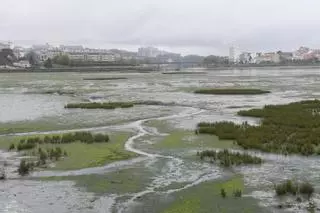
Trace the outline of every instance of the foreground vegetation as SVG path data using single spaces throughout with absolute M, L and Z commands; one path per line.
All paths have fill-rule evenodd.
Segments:
M 218 88 L 213 88 L 211 89 L 199 89 L 194 91 L 194 93 L 199 94 L 205 94 L 222 95 L 250 95 L 263 94 L 270 93 L 270 91 L 268 91 L 257 89 L 236 89 L 228 88 L 224 89 Z
M 108 142 L 109 140 L 109 136 L 104 134 L 93 134 L 89 132 L 77 132 L 73 133 L 68 133 L 60 135 L 47 136 L 41 137 L 29 137 L 25 139 L 21 139 L 18 145 L 12 144 L 10 145 L 9 150 L 14 150 L 16 146 L 17 151 L 28 150 L 35 148 L 37 145 L 42 144 L 63 144 L 76 142 L 89 143 L 87 144 L 96 143 Z
M 141 191 L 146 187 L 152 182 L 151 174 L 143 168 L 139 168 L 135 167 L 136 168 L 125 168 L 120 170 L 116 172 L 109 172 L 102 174 L 95 174 L 75 176 L 53 177 L 41 177 L 40 180 L 47 181 L 74 181 L 77 187 L 80 187 L 84 189 L 89 192 L 92 192 L 98 195 L 105 195 L 106 193 L 111 194 L 116 194 L 137 193 Z
M 130 102 L 115 102 L 99 103 L 93 102 L 95 103 L 71 103 L 66 105 L 65 108 L 73 108 L 90 109 L 108 109 L 125 108 L 130 108 L 134 106 L 134 104 Z
M 200 152 L 197 153 L 201 160 L 208 160 L 213 163 L 217 163 L 222 166 L 227 167 L 240 165 L 253 164 L 260 164 L 262 163 L 262 159 L 258 157 L 254 156 L 251 156 L 247 154 L 246 153 L 242 154 L 238 152 L 234 153 L 229 151 L 226 149 L 222 151 L 220 151 L 208 150 Z
M 63 136 L 68 134 L 56 135 L 25 137 L 0 137 L 0 147 L 4 148 L 10 144 L 9 149 L 12 150 L 16 150 L 23 140 L 23 144 L 27 144 L 30 141 L 42 141 L 41 143 L 37 143 L 30 149 L 20 149 L 26 156 L 35 156 L 27 159 L 26 164 L 31 163 L 30 169 L 37 167 L 45 168 L 53 162 L 54 162 L 54 167 L 49 169 L 60 170 L 72 170 L 100 166 L 116 161 L 129 159 L 138 156 L 134 153 L 129 152 L 124 149 L 124 145 L 129 136 L 129 133 L 119 133 L 112 135 L 108 135 L 108 143 L 106 139 L 102 140 L 102 135 L 98 134 L 92 134 L 92 136 L 99 136 L 101 139 L 94 142 L 85 138 L 78 140 L 71 139 L 71 142 L 62 143 Z M 44 142 L 46 137 L 51 139 L 55 138 L 55 140 L 47 142 L 47 143 Z M 51 150 L 62 150 L 56 152 L 60 153 L 57 159 L 55 153 Z M 43 163 L 37 164 L 42 159 L 46 160 L 45 164 Z M 72 133 L 71 135 L 75 135 L 77 133 Z M 42 156 L 48 156 L 45 158 Z
M 298 195 L 306 195 L 309 200 L 313 194 L 315 190 L 313 186 L 309 183 L 307 182 L 303 182 L 301 183 L 290 180 L 286 180 L 285 182 L 278 184 L 275 185 L 275 191 L 277 195 L 278 196 L 282 196 L 290 194 L 295 196 Z
M 262 119 L 260 126 L 252 126 L 245 123 L 240 125 L 229 122 L 203 123 L 199 123 L 196 132 L 201 134 L 211 134 L 216 135 L 221 139 L 231 139 L 237 141 L 237 144 L 245 149 L 255 149 L 267 152 L 272 152 L 286 154 L 296 154 L 307 155 L 320 154 L 320 100 L 309 100 L 283 105 L 270 105 L 266 106 L 262 109 L 255 109 L 237 112 L 240 116 L 246 116 L 257 117 Z
M 164 210 L 159 212 L 166 213 L 194 213 L 198 212 L 205 213 L 219 212 L 227 213 L 231 213 L 235 212 L 240 213 L 259 212 L 262 213 L 266 212 L 264 209 L 259 207 L 257 201 L 252 198 L 248 197 L 242 196 L 242 194 L 245 190 L 243 179 L 241 176 L 235 176 L 229 179 L 223 180 L 207 181 L 195 186 L 172 194 L 175 199 L 171 203 L 169 206 L 161 205 Z M 222 196 L 222 190 L 225 193 Z

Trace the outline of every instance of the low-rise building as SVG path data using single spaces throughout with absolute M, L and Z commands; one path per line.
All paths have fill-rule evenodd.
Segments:
M 111 53 L 91 52 L 69 52 L 67 54 L 71 60 L 78 61 L 85 61 L 102 62 L 112 62 L 116 61 L 116 57 L 115 55 Z
M 256 61 L 254 62 L 258 64 L 263 63 L 279 63 L 280 61 L 280 55 L 278 53 L 272 52 L 270 53 L 258 53 L 254 60 Z
M 138 56 L 143 57 L 150 58 L 154 58 L 158 56 L 159 55 L 161 55 L 161 51 L 157 48 L 153 47 L 142 47 L 138 49 Z
M 10 44 L 8 43 L 0 43 L 0 51 L 3 49 L 10 49 Z
M 70 60 L 77 61 L 85 61 L 85 54 L 80 52 L 76 53 L 78 52 L 70 52 L 66 54 L 69 56 Z
M 78 52 L 82 52 L 84 51 L 84 47 L 81 45 L 60 45 L 59 48 L 62 52 L 72 52 L 76 53 Z
M 12 64 L 16 67 L 23 68 L 27 68 L 31 67 L 31 66 L 28 60 L 23 60 L 19 61 Z

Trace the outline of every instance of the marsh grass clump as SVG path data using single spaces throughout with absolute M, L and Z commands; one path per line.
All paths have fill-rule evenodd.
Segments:
M 130 108 L 134 106 L 135 105 L 131 102 L 109 102 L 101 103 L 93 102 L 91 103 L 71 103 L 66 105 L 65 108 L 71 109 L 75 108 L 86 109 L 108 109 L 125 108 Z
M 111 80 L 125 80 L 129 78 L 123 77 L 97 77 L 95 78 L 85 78 L 82 80 L 89 80 L 94 81 L 92 80 L 96 81 Z
M 199 123 L 196 132 L 202 134 L 212 134 L 217 136 L 221 139 L 228 139 L 235 140 L 238 145 L 245 149 L 256 149 L 265 152 L 270 152 L 284 154 L 299 154 L 307 156 L 320 153 L 320 100 L 310 100 L 281 105 L 268 105 L 261 109 L 242 110 L 238 112 L 238 115 L 243 116 L 247 116 L 261 118 L 261 122 L 259 126 L 255 126 L 245 123 L 237 125 L 231 122 Z
M 290 194 L 295 196 L 299 194 L 304 195 L 308 197 L 308 199 L 311 197 L 314 192 L 314 188 L 310 183 L 306 182 L 299 183 L 291 180 L 286 180 L 285 182 L 278 184 L 276 184 L 274 188 L 277 195 L 278 196 L 282 196 Z
M 241 197 L 242 197 L 242 191 L 240 189 L 236 189 L 236 191 L 235 189 L 233 193 L 234 197 L 238 198 Z
M 271 92 L 269 91 L 257 89 L 245 89 L 227 88 L 214 88 L 210 89 L 199 89 L 195 91 L 194 92 L 194 93 L 199 94 L 204 94 L 221 95 L 251 95 L 266 94 Z
M 27 161 L 23 159 L 23 161 L 22 159 L 19 165 L 18 172 L 21 176 L 23 176 L 29 174 L 30 170 L 32 170 L 34 166 L 34 163 L 27 162 Z
M 310 198 L 314 192 L 315 191 L 313 186 L 309 183 L 308 182 L 304 182 L 300 184 L 299 189 L 300 193 L 308 196 L 308 198 Z
M 47 135 L 43 137 L 30 137 L 20 140 L 16 147 L 17 151 L 30 150 L 30 152 L 25 154 L 27 154 L 39 157 L 35 164 L 32 160 L 31 162 L 21 161 L 18 171 L 20 175 L 27 175 L 32 168 L 36 166 L 38 167 L 46 165 L 48 161 L 51 162 L 60 160 L 63 157 L 67 157 L 68 153 L 64 150 L 60 149 L 62 148 L 57 145 L 62 144 L 74 143 L 77 142 L 89 144 L 96 143 L 104 143 L 109 142 L 110 138 L 107 134 L 93 134 L 89 132 L 77 132 L 73 133 L 68 133 L 60 135 Z M 41 146 L 43 144 L 52 144 L 55 146 L 51 148 L 42 149 Z M 14 149 L 13 143 L 9 148 Z
M 198 126 L 197 132 L 200 134 L 208 134 L 217 135 L 220 139 L 233 140 L 237 139 L 238 136 L 240 132 L 241 126 L 239 125 L 237 125 L 231 122 L 223 122 L 209 123 L 201 122 L 203 123 L 199 123 Z
M 225 167 L 236 166 L 240 165 L 253 164 L 260 164 L 262 163 L 262 159 L 258 157 L 247 154 L 246 153 L 242 154 L 238 152 L 234 153 L 227 150 L 219 151 L 210 150 L 206 150 L 201 152 L 197 153 L 201 160 L 207 160 L 213 163 L 217 163 L 222 166 Z
M 10 151 L 15 149 L 15 145 L 13 144 L 11 144 L 9 148 L 9 152 Z
M 42 144 L 63 144 L 76 142 L 80 142 L 89 144 L 94 143 L 102 143 L 109 142 L 110 139 L 108 135 L 99 133 L 100 134 L 93 134 L 89 132 L 76 132 L 74 133 L 68 133 L 60 135 L 46 136 L 42 138 L 40 137 L 30 137 L 26 139 L 21 139 L 18 145 L 17 146 L 17 151 L 27 150 L 34 149 L 37 145 Z M 10 148 L 14 147 L 14 145 L 12 146 L 11 144 Z
M 222 198 L 226 198 L 227 196 L 226 190 L 223 188 L 220 190 L 220 194 Z

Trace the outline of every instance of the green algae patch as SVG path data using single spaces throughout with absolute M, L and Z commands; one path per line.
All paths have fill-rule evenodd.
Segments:
M 110 141 L 106 143 L 96 143 L 88 144 L 79 142 L 64 144 L 39 144 L 32 150 L 24 151 L 25 155 L 32 156 L 36 154 L 35 150 L 41 149 L 44 150 L 50 149 L 58 147 L 67 152 L 68 156 L 64 157 L 59 160 L 54 162 L 55 166 L 49 169 L 52 170 L 73 170 L 92 167 L 102 166 L 108 163 L 117 161 L 130 159 L 136 157 L 136 154 L 125 150 L 124 146 L 126 142 L 130 135 L 129 133 L 125 133 L 115 133 L 110 135 Z M 34 137 L 34 136 L 0 137 L 0 148 L 8 150 L 9 146 L 13 143 L 16 147 L 22 138 L 23 139 Z M 45 137 L 43 134 L 39 137 Z
M 136 193 L 144 189 L 150 181 L 151 174 L 142 168 L 136 168 L 132 169 L 126 169 L 105 174 L 72 176 L 58 177 L 48 177 L 40 178 L 40 180 L 45 181 L 71 181 L 75 182 L 75 186 L 81 188 L 85 189 L 86 191 L 95 193 L 99 195 L 108 194 L 115 194 Z
M 0 134 L 8 134 L 21 133 L 39 131 L 49 131 L 65 129 L 68 127 L 58 124 L 58 121 L 51 119 L 52 120 L 46 119 L 47 120 L 41 119 L 37 120 L 27 121 L 23 121 L 4 123 L 0 123 Z
M 220 141 L 218 137 L 213 137 L 209 135 L 197 135 L 194 133 L 195 132 L 178 130 L 178 131 L 173 132 L 166 136 L 161 140 L 157 143 L 155 145 L 157 148 L 168 149 L 186 148 L 193 147 L 202 148 L 207 147 L 224 149 L 233 148 L 237 148 L 237 147 L 232 140 L 221 140 Z
M 165 213 L 195 213 L 199 212 L 204 213 L 220 212 L 227 213 L 233 213 L 235 212 L 244 213 L 265 212 L 258 207 L 257 201 L 249 197 L 239 197 L 237 198 L 233 196 L 234 190 L 239 190 L 244 191 L 244 182 L 242 176 L 234 176 L 228 180 L 212 181 L 205 182 L 203 183 L 185 190 L 174 193 L 175 200 L 165 209 L 160 212 Z M 225 189 L 226 193 L 226 198 L 222 198 L 220 194 L 221 189 Z
M 68 151 L 68 157 L 60 161 L 57 161 L 55 167 L 52 169 L 61 170 L 72 170 L 84 168 L 102 166 L 108 163 L 116 161 L 125 160 L 138 156 L 136 154 L 129 152 L 124 149 L 124 144 L 128 138 L 128 134 L 122 134 L 111 136 L 111 139 L 109 143 L 97 144 L 88 144 L 78 143 L 58 145 L 64 150 Z
M 194 93 L 198 94 L 219 95 L 253 95 L 266 94 L 271 92 L 269 91 L 258 89 L 246 89 L 228 88 L 215 88 L 209 89 L 211 88 L 207 88 L 205 89 L 199 89 L 194 91 Z
M 235 149 L 239 148 L 233 140 L 221 140 L 217 137 L 212 137 L 211 135 L 199 134 L 198 135 L 193 131 L 184 130 L 180 129 L 176 129 L 168 124 L 168 122 L 159 120 L 152 120 L 144 123 L 145 125 L 156 128 L 161 133 L 167 134 L 166 136 L 162 136 L 158 138 L 156 143 L 153 145 L 157 148 L 162 149 L 168 149 L 191 148 L 195 148 L 193 147 L 202 148 L 208 147 L 211 148 L 217 148 L 222 149 L 235 148 Z M 146 140 L 149 138 L 145 138 Z

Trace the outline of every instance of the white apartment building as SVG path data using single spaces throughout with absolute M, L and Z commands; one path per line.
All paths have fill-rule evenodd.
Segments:
M 156 56 L 161 55 L 162 51 L 161 52 L 158 48 L 150 47 L 142 47 L 138 49 L 138 56 L 141 57 L 158 57 Z
M 74 52 L 70 52 L 66 54 L 69 56 L 70 60 L 79 61 L 84 61 L 85 59 L 85 54 L 80 52 L 78 53 Z
M 0 50 L 5 49 L 10 49 L 10 44 L 0 43 Z
M 256 61 L 254 62 L 258 64 L 266 62 L 275 63 L 279 63 L 280 61 L 280 55 L 278 53 L 270 52 L 272 53 L 257 54 L 257 55 L 254 60 Z
M 108 53 L 104 53 L 96 52 L 98 53 L 89 52 L 91 53 L 77 52 L 73 52 L 71 53 L 67 53 L 69 57 L 71 60 L 80 61 L 85 61 L 102 62 L 112 62 L 116 61 L 116 57 L 114 54 Z
M 235 48 L 234 47 L 230 47 L 229 50 L 229 62 L 231 63 L 235 63 L 236 61 L 236 57 Z

